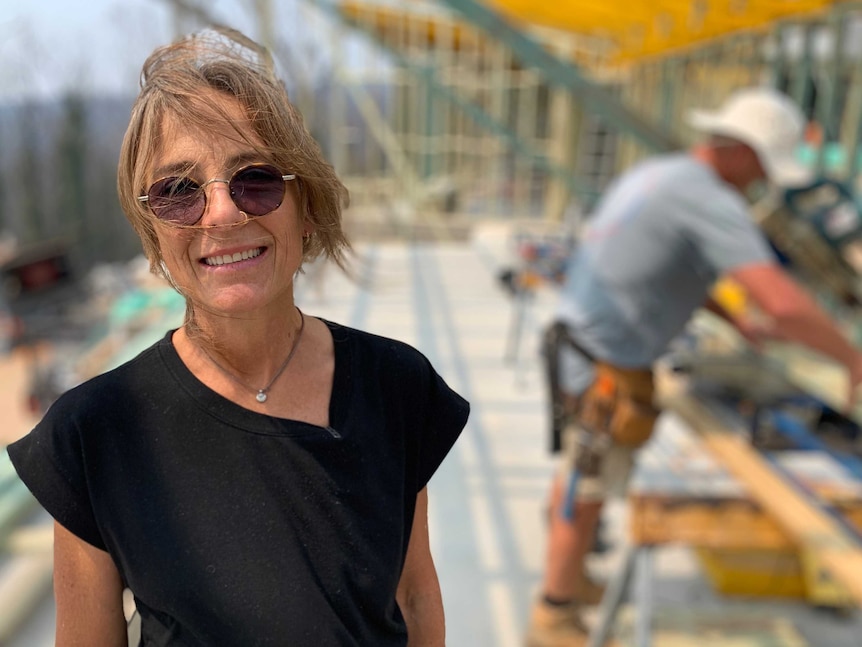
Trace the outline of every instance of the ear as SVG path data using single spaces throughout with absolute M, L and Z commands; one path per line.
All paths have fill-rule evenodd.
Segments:
M 311 237 L 315 233 L 316 229 L 316 225 L 307 218 L 303 218 L 303 239 L 307 239 Z

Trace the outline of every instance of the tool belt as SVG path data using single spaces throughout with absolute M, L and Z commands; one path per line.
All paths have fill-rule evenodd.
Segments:
M 629 447 L 640 447 L 650 438 L 660 411 L 653 404 L 654 385 L 652 371 L 648 369 L 630 369 L 618 367 L 598 360 L 571 337 L 565 324 L 557 321 L 546 331 L 543 344 L 551 396 L 552 416 L 552 452 L 558 452 L 561 446 L 562 431 L 570 420 L 592 433 L 608 433 L 616 444 Z M 595 378 L 585 392 L 576 397 L 567 397 L 560 388 L 559 371 L 559 352 L 562 344 L 568 345 L 594 364 Z
M 608 433 L 616 444 L 629 447 L 640 447 L 650 438 L 660 411 L 652 403 L 654 388 L 652 370 L 626 369 L 598 361 L 595 365 L 596 378 L 587 390 L 578 398 L 574 410 L 570 412 L 576 422 L 589 431 Z

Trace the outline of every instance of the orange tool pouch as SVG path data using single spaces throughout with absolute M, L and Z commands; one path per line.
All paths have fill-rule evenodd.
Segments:
M 618 445 L 630 447 L 641 447 L 650 437 L 660 412 L 653 404 L 654 385 L 652 370 L 619 368 L 602 362 L 597 362 L 594 366 L 596 374 L 595 379 L 589 388 L 578 398 L 573 413 L 575 420 L 588 430 L 595 432 L 607 432 Z

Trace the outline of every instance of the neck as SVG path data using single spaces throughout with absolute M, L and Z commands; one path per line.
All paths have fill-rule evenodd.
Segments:
M 209 313 L 196 317 L 195 330 L 185 325 L 180 332 L 186 341 L 204 355 L 209 362 L 215 361 L 220 369 L 229 373 L 255 389 L 264 387 L 281 367 L 296 342 L 303 320 L 299 310 L 292 302 L 277 313 L 270 313 L 265 317 L 243 316 L 222 316 Z
M 722 161 L 717 151 L 713 148 L 705 144 L 701 144 L 692 148 L 690 152 L 695 159 L 707 166 L 726 183 L 732 186 L 740 193 L 744 192 L 746 183 L 732 173 Z
M 257 401 L 262 404 L 268 400 L 269 395 L 269 391 L 289 365 L 297 350 L 301 341 L 305 323 L 305 320 L 300 310 L 300 326 L 296 334 L 291 348 L 285 359 L 266 384 L 259 386 L 254 386 L 249 384 L 237 376 L 229 369 L 227 369 L 207 351 L 205 347 L 202 348 L 208 359 L 227 377 L 240 386 L 249 390 L 254 393 Z

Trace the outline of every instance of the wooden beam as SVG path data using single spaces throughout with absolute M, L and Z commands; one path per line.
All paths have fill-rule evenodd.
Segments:
M 652 545 L 672 543 L 680 543 L 700 548 L 746 550 L 791 550 L 795 548 L 795 544 L 777 523 L 769 516 L 763 513 L 759 506 L 748 500 L 725 500 L 691 501 L 670 499 L 663 501 L 655 497 L 634 494 L 629 497 L 629 527 L 631 540 L 634 545 Z
M 862 605 L 862 549 L 856 539 L 835 519 L 812 503 L 773 469 L 765 459 L 750 445 L 740 429 L 733 429 L 708 405 L 689 394 L 669 396 L 665 403 L 666 407 L 681 416 L 698 435 L 704 444 L 722 464 L 731 473 L 747 488 L 751 497 L 796 541 L 803 552 L 809 555 L 838 582 L 844 585 L 857 604 Z

